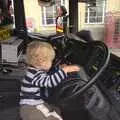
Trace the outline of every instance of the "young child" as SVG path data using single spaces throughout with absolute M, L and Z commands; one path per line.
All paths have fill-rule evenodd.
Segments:
M 50 112 L 48 108 L 50 107 L 45 102 L 45 98 L 48 96 L 43 88 L 51 88 L 56 86 L 63 81 L 66 80 L 67 74 L 69 72 L 79 71 L 79 67 L 74 65 L 65 66 L 61 68 L 56 68 L 54 72 L 50 73 L 48 73 L 52 65 L 52 63 L 55 57 L 55 52 L 51 45 L 48 43 L 46 42 L 34 41 L 30 43 L 29 42 L 27 49 L 27 58 L 28 64 L 29 66 L 27 67 L 26 74 L 24 78 L 21 83 L 20 102 L 20 113 L 22 120 L 62 120 L 62 119 L 58 114 L 54 112 Z

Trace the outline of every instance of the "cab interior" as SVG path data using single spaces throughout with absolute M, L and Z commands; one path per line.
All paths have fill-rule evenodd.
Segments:
M 69 74 L 68 81 L 62 83 L 57 87 L 49 90 L 50 96 L 47 102 L 52 105 L 61 108 L 63 120 L 81 120 L 79 119 L 86 120 L 119 120 L 120 118 L 120 61 L 120 57 L 117 56 L 111 53 L 105 43 L 101 41 L 97 41 L 91 40 L 89 42 L 85 39 L 78 36 L 77 31 L 78 24 L 75 22 L 72 9 L 70 12 L 70 23 L 75 24 L 75 27 L 70 28 L 71 33 L 64 35 L 44 35 L 36 33 L 28 33 L 25 22 L 24 4 L 23 0 L 14 0 L 15 23 L 15 27 L 11 31 L 11 35 L 15 40 L 22 39 L 22 43 L 17 50 L 21 51 L 25 54 L 26 45 L 31 41 L 35 40 L 42 41 L 50 42 L 55 49 L 56 53 L 56 57 L 54 61 L 53 66 L 58 66 L 62 64 L 75 64 L 79 65 L 81 69 L 80 72 Z M 21 120 L 19 113 L 19 99 L 20 81 L 24 75 L 24 71 L 27 64 L 25 59 L 23 55 L 22 60 L 16 64 L 3 61 L 1 62 L 0 66 L 0 116 L 1 120 Z M 71 0 L 70 7 L 76 8 L 75 6 L 78 1 L 76 0 Z M 4 6 L 4 0 L 1 0 L 2 9 L 7 10 Z M 78 2 L 91 2 L 95 0 L 81 0 Z M 1 50 L 4 45 L 4 43 L 1 43 Z M 47 0 L 42 2 L 48 2 Z M 3 57 L 1 54 L 1 59 Z M 19 15 L 21 12 L 21 16 Z

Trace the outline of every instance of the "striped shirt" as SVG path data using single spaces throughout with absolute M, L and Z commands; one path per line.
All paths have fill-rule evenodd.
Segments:
M 48 97 L 47 92 L 46 93 L 47 88 L 50 88 L 55 87 L 60 83 L 65 80 L 66 76 L 67 77 L 63 70 L 62 70 L 58 68 L 55 69 L 54 72 L 48 74 L 46 71 L 41 70 L 30 67 L 29 67 L 26 72 L 26 74 L 22 81 L 21 82 L 20 100 L 20 104 L 36 105 L 42 103 L 44 99 Z

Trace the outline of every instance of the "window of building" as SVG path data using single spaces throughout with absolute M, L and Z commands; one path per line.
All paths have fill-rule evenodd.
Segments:
M 56 13 L 56 9 L 55 6 L 49 6 L 47 7 L 42 7 L 42 24 L 45 25 L 51 25 L 55 24 Z
M 87 24 L 92 23 L 104 23 L 104 19 L 105 9 L 105 1 L 103 0 L 96 0 L 96 1 L 95 5 L 93 5 L 87 4 L 86 7 L 85 19 L 85 23 L 89 23 Z
M 55 5 L 54 6 L 50 6 L 42 7 L 42 24 L 45 25 L 55 25 L 56 23 L 55 24 L 56 20 L 56 6 L 63 4 L 64 4 L 64 0 L 57 0 Z

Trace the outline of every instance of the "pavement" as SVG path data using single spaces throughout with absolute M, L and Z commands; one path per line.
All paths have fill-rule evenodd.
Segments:
M 110 49 L 110 52 L 114 54 L 119 57 L 120 57 L 120 49 Z

